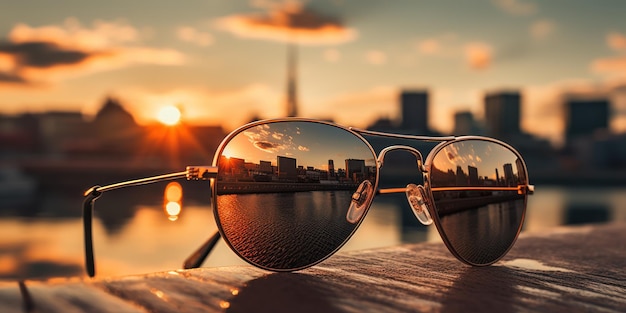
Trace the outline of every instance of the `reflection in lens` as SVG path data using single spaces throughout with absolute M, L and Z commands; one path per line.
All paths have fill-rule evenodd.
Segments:
M 377 174 L 374 152 L 360 137 L 344 129 L 327 124 L 301 121 L 263 123 L 235 134 L 223 148 L 217 159 L 218 175 L 215 185 L 217 196 L 216 217 L 227 242 L 238 254 L 248 261 L 264 268 L 276 270 L 294 270 L 312 265 L 324 259 L 336 250 L 349 238 L 361 221 L 349 221 L 348 212 L 356 190 L 366 180 L 375 186 Z
M 524 188 L 528 183 L 527 176 L 523 162 L 515 153 L 504 146 L 493 142 L 478 140 L 465 140 L 451 143 L 443 147 L 433 158 L 430 176 L 430 181 L 433 198 L 444 239 L 460 258 L 471 264 L 478 265 L 491 264 L 504 255 L 513 244 L 522 225 L 526 202 L 526 193 Z

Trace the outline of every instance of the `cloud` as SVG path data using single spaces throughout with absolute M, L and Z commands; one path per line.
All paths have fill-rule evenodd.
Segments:
M 299 145 L 298 148 L 299 151 L 307 152 L 311 150 L 307 147 Z
M 423 55 L 434 56 L 451 56 L 455 54 L 454 52 L 458 49 L 457 35 L 453 33 L 447 33 L 441 35 L 423 39 L 418 41 L 415 47 L 418 52 Z
M 480 42 L 472 42 L 474 43 L 469 43 L 464 46 L 464 52 L 466 61 L 468 65 L 471 69 L 478 70 L 482 70 L 486 69 L 491 65 L 492 59 L 492 48 L 487 44 Z
M 209 33 L 200 31 L 192 27 L 188 26 L 182 26 L 177 29 L 177 36 L 181 41 L 195 44 L 199 46 L 208 46 L 212 44 L 214 40 L 213 36 Z
M 417 47 L 418 51 L 424 54 L 429 55 L 435 55 L 439 53 L 442 49 L 440 41 L 436 39 L 430 38 L 432 39 L 427 39 L 422 41 L 418 43 Z
M 279 145 L 266 141 L 254 141 L 253 144 L 255 147 L 263 151 L 267 152 L 274 153 L 282 149 L 283 149 L 283 147 Z
M 61 26 L 55 25 L 34 27 L 24 24 L 18 24 L 11 30 L 6 41 L 0 42 L 0 84 L 9 83 L 27 85 L 38 85 L 68 78 L 86 75 L 91 73 L 116 69 L 138 64 L 177 65 L 184 62 L 184 57 L 180 52 L 170 49 L 157 49 L 136 44 L 141 40 L 140 32 L 133 27 L 122 22 L 114 22 L 94 21 L 92 28 L 83 27 L 76 19 L 69 18 Z
M 496 56 L 494 50 L 490 44 L 480 41 L 463 41 L 459 40 L 457 35 L 453 33 L 447 33 L 441 35 L 419 40 L 415 46 L 415 48 L 420 55 L 424 57 L 431 57 L 451 59 L 457 59 L 461 60 L 461 64 L 465 63 L 467 67 L 473 70 L 484 70 L 490 68 L 497 57 L 501 59 L 502 55 Z
M 552 34 L 553 34 L 555 30 L 555 26 L 554 22 L 544 19 L 542 20 L 538 20 L 531 24 L 530 29 L 530 33 L 533 38 L 538 39 L 544 39 L 548 37 Z
M 368 63 L 374 65 L 384 65 L 387 61 L 387 56 L 384 52 L 376 50 L 373 50 L 366 52 L 365 58 Z
M 505 12 L 514 15 L 530 15 L 536 13 L 537 9 L 536 5 L 532 3 L 527 2 L 518 0 L 492 0 L 492 3 Z
M 613 32 L 609 33 L 606 37 L 607 45 L 612 49 L 616 51 L 626 51 L 626 36 L 623 35 L 619 33 Z
M 276 3 L 256 1 L 257 6 L 262 7 L 267 11 L 263 13 L 241 14 L 228 16 L 216 20 L 217 27 L 243 38 L 249 38 L 285 42 L 296 42 L 301 44 L 312 45 L 338 44 L 354 40 L 357 36 L 356 30 L 344 26 L 339 19 L 324 15 L 304 6 L 300 2 L 290 1 Z
M 592 62 L 591 67 L 592 71 L 596 73 L 612 75 L 622 75 L 626 76 L 626 55 L 617 56 L 602 58 L 597 59 Z

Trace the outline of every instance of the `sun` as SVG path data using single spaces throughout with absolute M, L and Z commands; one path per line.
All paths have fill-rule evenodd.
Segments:
M 158 121 L 164 124 L 169 126 L 173 126 L 179 123 L 181 119 L 182 115 L 180 109 L 177 107 L 172 105 L 168 105 L 161 108 L 158 112 L 157 117 Z

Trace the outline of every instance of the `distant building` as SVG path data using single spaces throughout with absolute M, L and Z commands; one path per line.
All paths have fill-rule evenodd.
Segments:
M 329 177 L 335 177 L 334 161 L 332 160 L 328 160 L 328 173 Z
M 608 129 L 609 125 L 610 109 L 610 102 L 606 99 L 570 99 L 565 103 L 566 119 L 566 127 L 565 131 L 566 135 L 566 141 L 569 143 L 579 137 L 593 135 L 595 131 Z
M 272 174 L 272 166 L 270 161 L 262 161 L 261 159 L 259 166 L 259 170 L 260 172 L 268 174 Z
M 472 186 L 478 186 L 479 184 L 478 168 L 477 167 L 468 165 L 468 173 L 469 185 Z
M 511 186 L 515 184 L 516 183 L 515 176 L 513 171 L 513 167 L 511 163 L 507 163 L 503 165 L 504 174 L 504 178 L 507 186 Z
M 102 152 L 107 154 L 128 155 L 132 153 L 138 146 L 143 134 L 141 127 L 137 125 L 132 115 L 124 109 L 120 102 L 116 99 L 109 97 L 105 101 L 103 105 L 96 115 L 92 123 L 95 130 L 95 137 L 100 141 Z
M 39 128 L 46 153 L 54 155 L 64 154 L 68 148 L 72 146 L 77 142 L 90 139 L 91 130 L 90 126 L 81 113 L 76 111 L 52 111 L 43 113 L 39 117 Z
M 428 91 L 403 91 L 401 94 L 401 103 L 402 121 L 401 128 L 404 130 L 409 130 L 415 134 L 429 134 L 428 119 Z
M 508 92 L 500 92 L 490 93 L 485 96 L 484 103 L 484 109 L 487 134 L 490 136 L 498 138 L 505 138 L 520 135 L 520 107 L 521 97 L 519 92 L 510 91 Z
M 285 180 L 296 181 L 298 173 L 296 165 L 296 159 L 288 157 L 281 156 L 277 156 L 277 160 L 278 176 L 280 180 Z
M 479 135 L 482 133 L 474 116 L 471 112 L 467 111 L 463 111 L 455 113 L 454 118 L 454 126 L 453 135 Z
M 357 159 L 346 159 L 345 162 L 346 173 L 346 177 L 354 182 L 360 182 L 367 173 L 366 172 L 365 160 Z

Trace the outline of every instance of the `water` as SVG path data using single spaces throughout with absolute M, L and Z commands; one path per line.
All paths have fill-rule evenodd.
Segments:
M 180 213 L 175 219 L 164 212 L 162 194 L 164 185 L 154 185 L 153 187 L 124 190 L 106 195 L 96 203 L 96 218 L 94 222 L 94 239 L 97 276 L 137 274 L 181 268 L 182 261 L 216 230 L 211 207 L 203 194 L 185 195 Z M 6 280 L 77 276 L 84 275 L 83 235 L 80 206 L 81 199 L 73 193 L 52 193 L 42 195 L 40 202 L 20 209 L 4 206 L 0 212 L 0 279 Z M 626 222 L 626 187 L 594 188 L 570 188 L 538 186 L 536 193 L 529 198 L 524 233 L 539 233 L 561 225 L 615 222 Z M 435 242 L 441 240 L 434 226 L 426 227 L 419 224 L 410 210 L 403 195 L 379 195 L 363 223 L 349 242 L 343 247 L 342 251 L 367 249 L 426 241 Z M 224 266 L 245 264 L 221 241 L 208 259 L 204 266 Z

